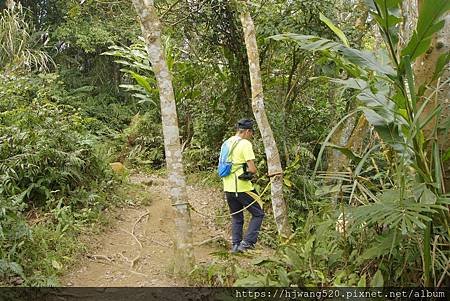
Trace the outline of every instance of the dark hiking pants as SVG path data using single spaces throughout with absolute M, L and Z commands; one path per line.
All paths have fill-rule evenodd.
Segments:
M 254 245 L 257 241 L 258 236 L 264 215 L 264 213 L 262 209 L 258 203 L 254 202 L 247 210 L 251 213 L 252 217 L 249 223 L 247 231 L 244 239 L 248 244 Z M 242 209 L 247 206 L 255 200 L 251 196 L 244 192 L 240 192 L 236 194 L 235 192 L 226 192 L 226 198 L 230 209 L 230 213 L 236 212 Z M 232 215 L 232 245 L 238 245 L 242 240 L 244 219 L 244 215 L 243 211 L 239 212 L 239 213 Z

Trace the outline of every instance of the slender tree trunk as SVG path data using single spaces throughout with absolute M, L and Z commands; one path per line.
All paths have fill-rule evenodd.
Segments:
M 147 47 L 147 53 L 157 80 L 160 96 L 162 124 L 163 130 L 166 160 L 170 190 L 170 196 L 172 204 L 176 212 L 175 222 L 176 228 L 174 271 L 177 274 L 182 274 L 190 272 L 194 264 L 192 229 L 190 214 L 187 202 L 187 198 L 185 178 L 183 169 L 181 148 L 179 138 L 179 132 L 176 107 L 172 83 L 172 77 L 165 60 L 160 38 L 161 32 L 161 25 L 153 4 L 153 0 L 133 0 L 133 4 L 137 12 L 141 22 L 141 27 Z
M 253 21 L 247 8 L 245 2 L 242 2 L 244 6 L 240 16 L 241 22 L 243 27 L 249 65 L 251 83 L 252 101 L 252 107 L 254 115 L 260 130 L 264 145 L 267 158 L 268 170 L 271 181 L 271 194 L 273 211 L 278 232 L 282 237 L 289 237 L 291 231 L 288 220 L 287 207 L 283 197 L 283 179 L 282 170 L 279 153 L 274 139 L 272 131 L 265 112 L 262 83 L 261 78 L 259 62 L 259 56 L 256 39 L 256 35 Z
M 410 39 L 417 24 L 418 14 L 418 7 L 417 0 L 404 0 L 401 7 L 401 12 L 403 20 L 400 27 L 399 38 L 399 42 L 398 44 L 399 48 L 404 48 Z
M 354 115 L 345 120 L 345 121 L 336 131 L 330 140 L 331 143 L 340 146 L 346 146 L 350 138 L 355 127 L 356 119 L 357 117 Z M 341 171 L 344 167 L 348 166 L 349 159 L 341 152 L 335 149 L 331 149 L 329 153 L 327 172 L 330 173 Z
M 15 5 L 15 2 L 12 0 L 6 0 L 6 5 L 7 9 L 11 9 L 10 10 L 14 9 Z

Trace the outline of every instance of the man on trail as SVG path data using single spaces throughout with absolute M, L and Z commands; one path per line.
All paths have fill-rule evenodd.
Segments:
M 253 135 L 253 121 L 249 119 L 240 119 L 236 126 L 237 130 L 236 135 L 229 138 L 226 142 L 231 149 L 229 156 L 232 163 L 231 172 L 229 175 L 222 178 L 227 201 L 232 215 L 232 253 L 240 252 L 244 252 L 249 249 L 253 249 L 257 239 L 264 215 L 264 213 L 261 207 L 248 192 L 255 192 L 251 180 L 252 175 L 256 173 L 255 159 L 252 144 L 249 140 Z M 246 209 L 252 214 L 245 237 L 243 239 L 243 229 L 244 219 L 243 208 L 250 206 Z

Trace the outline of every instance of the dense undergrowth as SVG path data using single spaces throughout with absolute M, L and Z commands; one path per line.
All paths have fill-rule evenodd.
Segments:
M 111 172 L 98 137 L 87 129 L 96 119 L 84 117 L 77 108 L 57 102 L 64 89 L 52 75 L 41 76 L 33 75 L 1 76 L 0 149 L 0 177 L 1 223 L 0 272 L 2 284 L 44 285 L 56 285 L 55 275 L 71 260 L 71 256 L 79 247 L 77 236 L 85 226 L 97 220 L 103 210 L 118 201 L 110 192 L 119 182 Z

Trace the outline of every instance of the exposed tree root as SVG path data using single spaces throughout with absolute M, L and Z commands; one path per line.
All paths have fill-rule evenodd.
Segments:
M 131 232 L 132 233 L 134 234 L 135 230 L 135 229 L 137 225 L 143 217 L 147 216 L 151 213 L 147 210 L 145 213 L 140 216 L 139 217 L 134 224 Z
M 201 246 L 209 243 L 212 242 L 220 240 L 222 240 L 226 241 L 226 240 L 223 235 L 224 234 L 220 234 L 218 235 L 213 237 L 197 243 L 194 243 L 194 246 Z
M 99 259 L 103 259 L 109 261 L 107 262 L 111 262 L 114 260 L 112 259 L 108 256 L 99 254 L 87 254 L 86 256 L 89 258 L 96 260 Z

